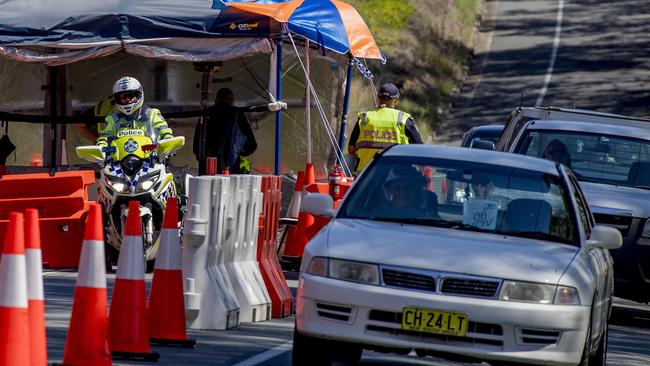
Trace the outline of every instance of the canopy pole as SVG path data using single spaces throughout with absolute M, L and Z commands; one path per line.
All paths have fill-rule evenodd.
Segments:
M 352 56 L 349 56 L 347 75 L 346 84 L 346 89 L 344 99 L 339 137 L 339 149 L 338 154 L 339 162 L 342 163 L 344 159 L 343 158 L 343 150 L 345 143 L 346 121 L 347 123 L 349 104 L 349 99 L 351 91 L 352 74 L 353 66 L 353 61 Z
M 201 98 L 200 102 L 202 113 L 199 122 L 199 130 L 194 132 L 199 134 L 198 155 L 199 164 L 198 165 L 198 175 L 206 175 L 206 158 L 207 158 L 205 142 L 206 138 L 207 124 L 208 96 L 209 90 L 208 92 L 210 77 L 210 69 L 206 66 L 201 72 L 201 81 L 200 86 Z
M 306 39 L 305 50 L 305 54 L 306 60 L 305 64 L 306 68 L 306 76 L 305 99 L 305 110 L 306 126 L 307 148 L 307 163 L 310 164 L 312 163 L 312 152 L 311 129 L 311 94 L 309 89 L 310 77 L 310 43 L 308 39 Z
M 282 39 L 280 39 L 276 42 L 277 50 L 277 56 L 276 79 L 276 94 L 275 99 L 279 101 L 282 100 Z M 277 110 L 276 114 L 275 157 L 275 175 L 280 175 L 280 153 L 281 131 L 281 110 Z

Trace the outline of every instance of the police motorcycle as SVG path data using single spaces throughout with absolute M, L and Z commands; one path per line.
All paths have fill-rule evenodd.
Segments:
M 152 271 L 159 244 L 159 235 L 161 231 L 166 204 L 168 197 L 177 196 L 177 190 L 172 174 L 167 171 L 166 164 L 169 158 L 184 146 L 185 139 L 181 136 L 160 140 L 155 143 L 141 130 L 134 129 L 119 131 L 115 139 L 107 146 L 80 146 L 76 148 L 77 156 L 99 165 L 101 169 L 98 200 L 102 205 L 104 213 L 106 243 L 113 247 L 107 247 L 108 264 L 117 259 L 116 255 L 121 246 L 123 229 L 127 219 L 129 201 L 135 200 L 140 202 L 139 214 L 142 224 L 143 246 L 147 272 Z M 178 219 L 182 221 L 182 215 Z

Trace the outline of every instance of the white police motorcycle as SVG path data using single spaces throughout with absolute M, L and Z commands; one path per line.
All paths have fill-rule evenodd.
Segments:
M 166 162 L 173 154 L 184 146 L 184 137 L 180 136 L 154 142 L 141 129 L 118 131 L 117 138 L 110 142 L 109 146 L 80 146 L 76 148 L 77 156 L 100 165 L 99 192 L 98 201 L 103 205 L 106 243 L 111 245 L 107 249 L 107 260 L 109 264 L 117 260 L 117 252 L 121 248 L 123 230 L 125 226 L 129 201 L 135 200 L 140 202 L 139 214 L 142 224 L 144 252 L 148 271 L 153 270 L 153 264 L 159 245 L 159 234 L 162 228 L 163 218 L 168 197 L 177 196 L 177 191 L 172 174 L 167 171 Z

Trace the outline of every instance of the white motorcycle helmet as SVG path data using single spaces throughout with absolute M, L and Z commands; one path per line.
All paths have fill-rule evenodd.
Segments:
M 126 76 L 116 81 L 113 86 L 113 93 L 118 110 L 127 115 L 131 115 L 137 111 L 142 107 L 144 99 L 144 94 L 142 86 L 138 80 L 132 77 Z

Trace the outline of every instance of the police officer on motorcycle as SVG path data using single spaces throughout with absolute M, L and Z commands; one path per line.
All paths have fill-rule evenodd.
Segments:
M 173 137 L 172 132 L 159 110 L 144 104 L 144 94 L 142 86 L 138 80 L 132 77 L 124 76 L 115 82 L 113 86 L 113 95 L 115 99 L 115 109 L 105 118 L 106 126 L 100 133 L 98 138 L 96 144 L 100 146 L 107 146 L 117 135 L 119 131 L 127 129 L 134 129 L 141 130 L 155 142 L 161 139 L 165 139 Z

